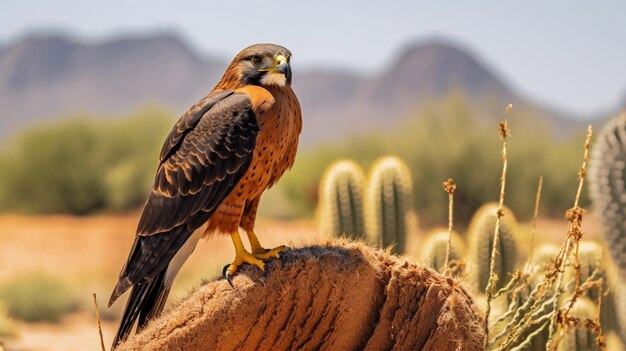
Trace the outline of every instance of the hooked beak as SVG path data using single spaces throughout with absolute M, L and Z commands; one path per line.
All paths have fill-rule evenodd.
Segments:
M 292 74 L 290 66 L 285 56 L 281 55 L 278 55 L 275 60 L 275 70 L 281 73 L 285 76 L 287 83 L 291 84 L 291 78 Z

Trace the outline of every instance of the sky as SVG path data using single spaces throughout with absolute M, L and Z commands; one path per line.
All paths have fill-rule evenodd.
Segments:
M 128 33 L 141 34 L 156 31 L 176 31 L 203 54 L 228 59 L 245 46 L 257 42 L 274 42 L 288 47 L 294 54 L 295 71 L 320 67 L 376 74 L 393 61 L 407 45 L 434 38 L 443 38 L 462 45 L 483 60 L 516 91 L 536 102 L 576 115 L 601 113 L 625 105 L 626 95 L 626 0 L 584 1 L 567 0 L 479 1 L 334 1 L 326 0 L 308 1 L 229 1 L 91 0 L 32 0 L 4 1 L 0 4 L 0 44 L 6 45 L 31 32 L 62 31 L 86 40 L 98 41 Z

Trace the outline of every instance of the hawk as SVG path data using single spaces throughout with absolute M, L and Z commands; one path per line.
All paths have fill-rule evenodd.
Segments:
M 243 49 L 231 62 L 220 81 L 210 93 L 190 108 L 177 122 L 164 142 L 154 183 L 140 217 L 134 243 L 109 301 L 109 308 L 121 294 L 132 288 L 113 347 L 128 336 L 137 320 L 137 329 L 141 329 L 150 319 L 159 315 L 163 308 L 174 279 L 176 275 L 201 238 L 216 234 L 230 234 L 236 253 L 233 263 L 226 267 L 224 274 L 229 281 L 241 265 L 248 263 L 264 271 L 264 261 L 278 257 L 287 248 L 283 246 L 268 250 L 261 245 L 254 232 L 256 213 L 263 191 L 275 184 L 294 163 L 302 125 L 300 104 L 291 86 L 290 51 L 281 46 L 272 44 L 256 44 Z M 238 231 L 240 227 L 246 232 L 251 246 L 251 252 L 245 249 Z

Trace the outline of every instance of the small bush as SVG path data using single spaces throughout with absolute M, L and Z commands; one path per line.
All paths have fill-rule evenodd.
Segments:
M 75 305 L 74 299 L 69 289 L 63 282 L 52 276 L 42 273 L 30 273 L 17 276 L 0 286 L 0 299 L 6 303 L 10 315 L 15 318 L 28 322 L 51 321 L 58 321 L 61 317 L 74 309 Z
M 3 171 L 0 175 L 0 210 L 41 214 L 52 213 L 66 213 L 83 215 L 104 211 L 124 211 L 138 207 L 144 202 L 154 178 L 160 147 L 173 122 L 169 114 L 159 109 L 147 109 L 130 114 L 126 119 L 102 120 L 78 117 L 26 129 L 4 145 L 0 145 L 0 167 Z

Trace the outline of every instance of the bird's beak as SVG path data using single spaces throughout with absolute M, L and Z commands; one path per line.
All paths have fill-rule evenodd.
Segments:
M 289 64 L 285 56 L 281 55 L 278 55 L 275 60 L 275 70 L 285 75 L 285 77 L 288 83 L 291 83 L 291 69 Z

